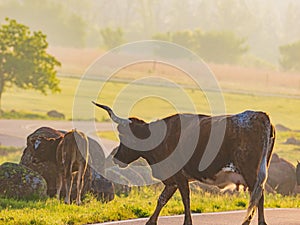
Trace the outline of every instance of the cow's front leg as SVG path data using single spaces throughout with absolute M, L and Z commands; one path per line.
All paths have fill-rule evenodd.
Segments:
M 154 212 L 147 222 L 146 225 L 156 225 L 159 214 L 161 210 L 173 195 L 177 189 L 177 186 L 173 185 L 166 185 L 157 202 L 157 204 L 156 208 Z
M 178 188 L 180 192 L 184 206 L 185 212 L 184 224 L 182 225 L 192 225 L 192 222 L 190 208 L 190 191 L 188 181 L 186 178 L 182 178 L 178 183 Z

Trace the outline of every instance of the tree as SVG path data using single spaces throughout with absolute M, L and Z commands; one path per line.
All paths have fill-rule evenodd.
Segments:
M 246 39 L 239 37 L 232 32 L 228 31 L 210 31 L 196 36 L 194 41 L 199 43 L 195 48 L 196 53 L 205 60 L 209 62 L 222 63 L 228 63 L 232 64 L 237 63 L 240 57 L 247 52 L 249 48 L 246 43 Z
M 56 67 L 61 66 L 60 62 L 51 55 L 46 52 L 48 45 L 45 35 L 40 31 L 34 32 L 32 33 L 28 27 L 19 23 L 15 20 L 6 18 L 7 24 L 0 25 L 0 110 L 1 108 L 1 96 L 6 87 L 15 85 L 16 86 L 23 89 L 35 89 L 46 95 L 48 89 L 54 92 L 60 91 L 59 86 L 59 81 L 56 77 Z
M 124 31 L 120 28 L 112 29 L 108 27 L 107 28 L 100 30 L 101 35 L 103 39 L 104 45 L 109 49 L 111 49 L 120 45 L 124 43 L 123 32 Z
M 280 55 L 281 53 L 280 63 L 281 67 L 285 70 L 298 71 L 300 71 L 300 41 L 285 45 L 279 47 Z

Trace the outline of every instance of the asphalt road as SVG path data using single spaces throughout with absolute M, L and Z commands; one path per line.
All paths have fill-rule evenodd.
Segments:
M 45 126 L 60 130 L 70 130 L 73 128 L 77 128 L 77 129 L 85 132 L 89 136 L 97 140 L 103 148 L 106 155 L 107 156 L 114 147 L 117 146 L 117 142 L 112 141 L 104 139 L 100 139 L 95 132 L 98 131 L 109 131 L 114 129 L 112 123 L 96 123 L 89 121 L 79 121 L 81 122 L 75 121 L 76 122 L 70 121 L 62 121 L 40 120 L 0 120 L 0 145 L 9 146 L 22 147 L 26 146 L 26 140 L 27 136 L 40 127 Z
M 233 211 L 229 212 L 213 213 L 193 214 L 193 224 L 196 225 L 241 225 L 246 212 L 246 211 L 243 210 L 239 211 Z M 269 225 L 300 225 L 300 209 L 266 209 L 265 211 L 266 221 Z M 180 216 L 162 217 L 159 218 L 158 225 L 183 225 L 183 217 L 181 214 Z M 143 219 L 137 219 L 124 221 L 101 223 L 96 224 L 98 225 L 145 225 L 147 218 Z M 250 225 L 257 225 L 257 214 Z

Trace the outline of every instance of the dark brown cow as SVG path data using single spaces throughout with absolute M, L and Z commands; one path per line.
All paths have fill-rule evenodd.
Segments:
M 258 225 L 266 225 L 264 214 L 264 188 L 267 177 L 267 171 L 274 143 L 275 134 L 275 130 L 270 121 L 268 115 L 262 112 L 248 111 L 234 115 L 218 116 L 212 117 L 203 115 L 183 114 L 177 114 L 154 122 L 148 123 L 136 118 L 123 119 L 115 115 L 113 111 L 107 106 L 92 102 L 97 106 L 107 111 L 113 121 L 118 123 L 119 138 L 121 142 L 114 157 L 116 163 L 123 167 L 141 157 L 145 159 L 151 167 L 153 176 L 164 183 L 165 187 L 158 200 L 156 209 L 145 225 L 156 225 L 159 214 L 162 208 L 179 188 L 185 211 L 184 225 L 192 225 L 190 209 L 190 192 L 188 182 L 192 180 L 212 179 L 216 173 L 229 163 L 233 163 L 243 176 L 251 194 L 247 214 L 242 225 L 249 225 L 258 207 Z M 150 139 L 149 143 L 144 141 Z M 163 128 L 163 132 L 159 131 Z
M 53 153 L 57 147 L 63 136 L 63 133 L 57 130 L 53 129 L 49 127 L 42 127 L 38 129 L 35 132 L 27 137 L 27 146 L 31 151 L 32 159 L 33 163 L 37 163 L 41 162 L 48 161 L 55 163 L 56 163 L 55 153 L 54 155 Z
M 45 179 L 47 183 L 47 194 L 51 197 L 55 196 L 56 192 L 56 177 L 57 173 L 56 158 L 56 149 L 63 136 L 63 133 L 49 127 L 41 127 L 36 130 L 31 134 L 27 138 L 27 145 L 23 152 L 20 162 L 20 164 L 24 165 L 41 174 Z
M 297 160 L 296 172 L 297 180 L 297 184 L 300 185 L 300 162 L 298 161 Z
M 76 203 L 77 205 L 81 204 L 81 194 L 84 183 L 84 178 L 87 167 L 89 154 L 88 145 L 89 147 L 87 136 L 83 133 L 75 129 L 65 134 L 63 138 L 59 144 L 57 148 L 56 156 L 58 168 L 57 187 L 57 197 L 60 198 L 60 194 L 63 182 L 65 184 L 65 188 L 66 194 L 65 199 L 65 203 L 70 204 L 70 198 L 73 180 L 74 176 L 74 172 L 77 172 L 77 188 Z

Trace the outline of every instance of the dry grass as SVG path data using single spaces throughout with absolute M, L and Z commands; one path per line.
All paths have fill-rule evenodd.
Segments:
M 56 47 L 50 47 L 48 52 L 54 56 L 62 63 L 62 67 L 59 70 L 60 73 L 62 73 L 70 75 L 79 75 L 84 73 L 84 72 L 93 61 L 104 53 L 104 51 L 99 49 L 93 49 L 89 48 L 83 49 L 72 48 Z
M 291 95 L 296 95 L 300 96 L 300 74 L 283 72 L 274 70 L 250 68 L 232 65 L 228 65 L 208 64 L 209 68 L 211 69 L 222 89 L 238 91 L 248 91 L 252 93 L 259 93 Z M 114 80 L 115 79 L 135 80 L 151 76 L 158 76 L 171 81 L 189 86 L 195 86 L 195 83 L 192 78 L 182 71 L 173 66 L 161 63 L 145 62 L 141 62 L 123 68 L 113 75 Z M 70 75 L 81 76 L 97 58 L 103 56 L 106 52 L 100 49 L 79 49 L 73 48 L 51 47 L 48 51 L 59 59 L 62 63 L 61 73 Z M 120 60 L 122 59 L 117 59 L 107 63 L 109 68 L 115 64 L 116 60 Z M 100 73 L 96 76 L 101 76 Z
M 211 64 L 210 67 L 216 76 L 222 87 L 226 89 L 241 90 L 245 90 L 254 92 L 270 93 L 274 94 L 295 95 L 300 95 L 300 74 L 283 72 L 272 70 L 250 68 L 246 68 L 237 66 L 227 65 L 219 65 Z

